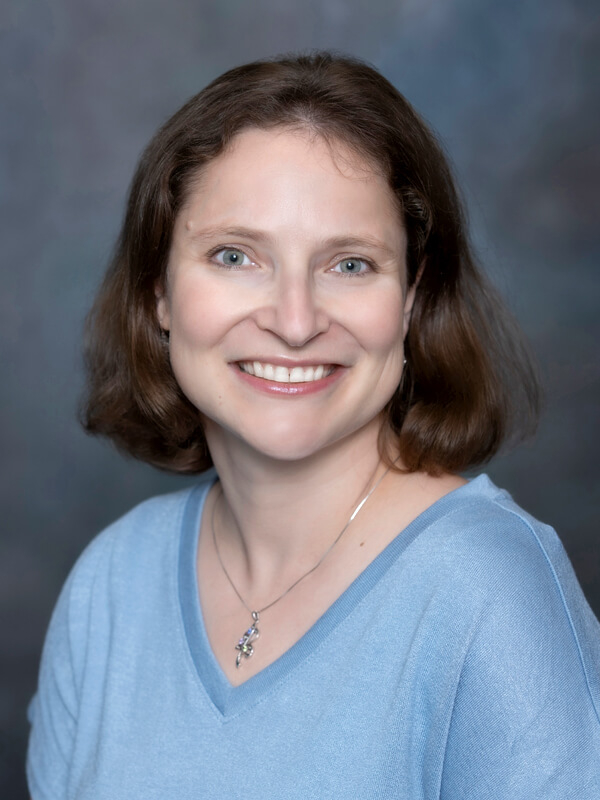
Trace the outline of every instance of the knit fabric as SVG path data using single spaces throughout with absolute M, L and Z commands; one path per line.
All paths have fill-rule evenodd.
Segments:
M 439 500 L 398 535 L 287 653 L 239 687 L 231 687 L 210 650 L 199 605 L 195 568 L 198 531 L 210 477 L 192 489 L 146 501 L 98 536 L 83 553 L 65 584 L 51 622 L 43 654 L 38 691 L 29 708 L 31 731 L 27 769 L 32 800 L 144 800 L 361 798 L 512 800 L 595 800 L 600 797 L 600 627 L 587 604 L 555 532 L 526 514 L 484 475 Z

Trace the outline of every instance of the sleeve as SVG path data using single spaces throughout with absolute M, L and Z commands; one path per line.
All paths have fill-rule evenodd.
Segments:
M 90 598 L 98 564 L 98 557 L 104 548 L 99 540 L 95 540 L 79 559 L 64 585 L 54 610 L 44 644 L 39 674 L 37 691 L 29 705 L 28 716 L 31 726 L 26 763 L 27 779 L 32 800 L 63 800 L 68 797 L 69 778 L 78 724 L 80 692 L 85 654 L 88 642 L 90 607 Z
M 583 596 L 564 551 L 558 572 L 542 549 L 537 559 L 498 567 L 502 588 L 484 611 L 464 661 L 456 695 L 448 737 L 440 794 L 441 800 L 564 800 L 590 800 L 600 798 L 600 727 L 597 690 L 600 673 L 600 628 Z M 562 586 L 557 574 L 567 577 L 568 587 Z M 585 631 L 576 622 L 585 620 Z M 577 608 L 569 608 L 572 600 Z

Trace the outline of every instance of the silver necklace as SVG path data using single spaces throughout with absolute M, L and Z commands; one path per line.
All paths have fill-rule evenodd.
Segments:
M 235 646 L 237 652 L 236 661 L 236 668 L 240 667 L 244 659 L 250 658 L 254 652 L 254 643 L 258 640 L 260 633 L 258 626 L 260 615 L 280 601 L 295 587 L 318 568 L 337 544 L 359 512 L 390 470 L 389 466 L 358 504 L 335 539 L 314 566 L 292 583 L 283 593 L 259 610 L 252 610 L 241 595 L 223 563 L 217 542 L 215 530 L 215 515 L 217 504 L 223 493 L 222 489 L 213 506 L 211 518 L 211 524 L 213 543 L 218 560 L 224 574 L 235 593 L 252 618 L 252 622 L 250 626 L 242 635 Z

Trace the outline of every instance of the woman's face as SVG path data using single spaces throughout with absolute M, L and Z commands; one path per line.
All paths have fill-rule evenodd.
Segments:
M 170 331 L 170 354 L 173 371 L 185 395 L 201 411 L 210 447 L 247 448 L 278 459 L 291 460 L 305 458 L 342 439 L 371 429 L 375 440 L 379 426 L 379 414 L 396 389 L 402 375 L 404 339 L 414 292 L 406 289 L 405 253 L 406 241 L 393 196 L 385 179 L 341 144 L 330 147 L 323 139 L 283 128 L 270 131 L 250 129 L 238 135 L 229 149 L 207 165 L 176 222 L 165 285 L 158 290 L 158 317 L 163 328 Z

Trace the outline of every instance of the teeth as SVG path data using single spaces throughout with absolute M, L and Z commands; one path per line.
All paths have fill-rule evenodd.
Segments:
M 243 371 L 254 376 L 281 383 L 297 383 L 317 381 L 328 375 L 333 371 L 333 367 L 322 365 L 306 367 L 293 367 L 291 370 L 285 367 L 255 361 L 253 362 L 240 362 L 240 366 Z

